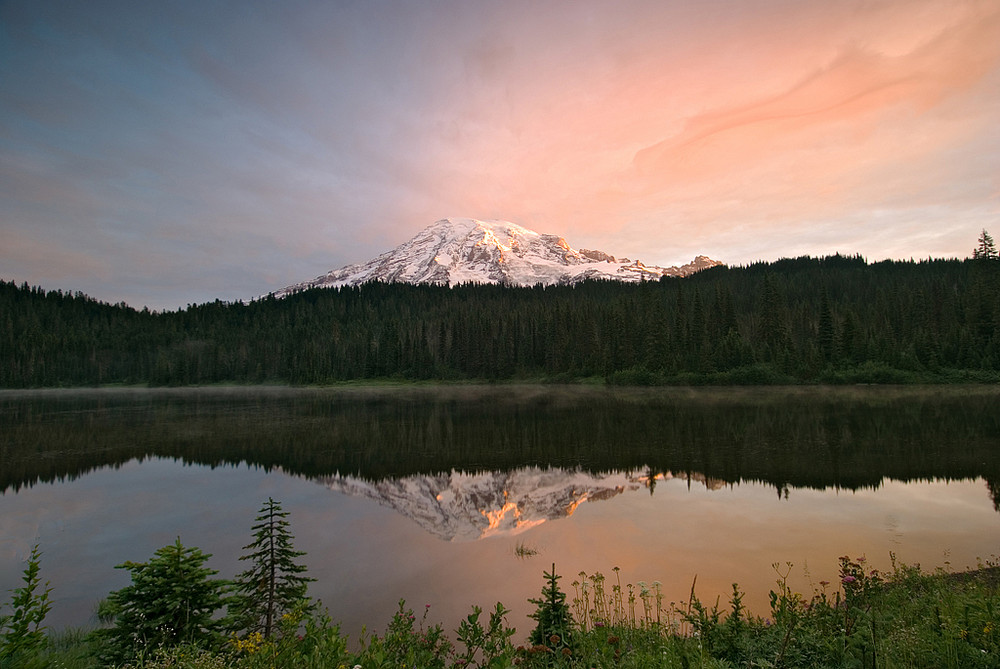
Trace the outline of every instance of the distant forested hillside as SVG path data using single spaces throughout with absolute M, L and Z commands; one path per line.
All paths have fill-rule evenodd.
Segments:
M 569 381 L 597 377 L 613 383 L 723 383 L 1000 381 L 1000 262 L 992 259 L 868 263 L 860 257 L 833 256 L 819 259 L 805 257 L 734 268 L 716 267 L 686 278 L 634 284 L 602 281 L 543 288 L 472 285 L 450 288 L 430 285 L 372 284 L 352 288 L 307 290 L 282 299 L 263 299 L 249 304 L 214 302 L 164 314 L 102 303 L 85 296 L 0 282 L 0 387 L 22 387 L 113 384 L 183 385 L 227 382 L 317 384 L 366 379 L 521 380 Z

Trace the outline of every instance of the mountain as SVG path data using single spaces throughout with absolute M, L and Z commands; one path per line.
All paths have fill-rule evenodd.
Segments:
M 611 500 L 628 491 L 649 490 L 657 481 L 649 479 L 648 470 L 622 471 L 599 474 L 577 469 L 528 466 L 510 471 L 488 471 L 473 473 L 455 471 L 372 481 L 350 476 L 320 477 L 313 479 L 332 490 L 352 496 L 370 499 L 392 509 L 415 522 L 430 534 L 447 541 L 466 541 L 501 535 L 514 535 L 548 521 L 569 517 L 582 503 Z M 709 489 L 719 489 L 724 483 L 703 476 L 685 474 L 686 479 L 702 481 Z M 657 479 L 671 479 L 673 473 L 658 474 Z
M 437 221 L 403 244 L 363 264 L 350 265 L 305 282 L 289 286 L 273 294 L 277 297 L 314 287 L 352 286 L 372 281 L 458 285 L 464 283 L 497 283 L 528 286 L 539 284 L 567 284 L 593 278 L 635 282 L 669 276 L 684 276 L 722 263 L 700 255 L 687 265 L 666 268 L 644 265 L 641 261 L 615 257 L 605 252 L 571 248 L 563 238 L 552 234 L 541 234 L 512 223 L 503 221 L 485 221 L 463 218 L 451 218 Z
M 371 482 L 352 477 L 327 477 L 317 481 L 333 490 L 349 495 L 367 498 L 389 507 L 412 520 L 430 533 L 444 540 L 473 540 L 500 534 L 515 534 L 546 521 L 570 516 L 583 501 L 607 499 L 619 495 L 628 487 L 639 487 L 632 476 L 620 473 L 603 476 L 577 470 L 549 469 L 526 467 L 512 472 L 463 473 L 454 471 L 430 475 L 421 475 Z

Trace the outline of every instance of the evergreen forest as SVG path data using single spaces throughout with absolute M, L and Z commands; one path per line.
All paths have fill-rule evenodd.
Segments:
M 0 280 L 0 388 L 125 384 L 174 385 L 233 383 L 325 384 L 364 380 L 525 381 L 572 382 L 587 379 L 628 385 L 701 384 L 988 382 L 1000 380 L 1000 263 L 991 255 L 964 260 L 881 261 L 838 255 L 820 258 L 804 257 L 738 267 L 716 267 L 685 278 L 669 278 L 637 284 L 595 280 L 574 285 L 522 287 L 474 284 L 455 287 L 376 283 L 356 287 L 311 289 L 280 299 L 270 297 L 247 303 L 212 302 L 163 313 L 104 303 L 77 292 L 50 291 Z

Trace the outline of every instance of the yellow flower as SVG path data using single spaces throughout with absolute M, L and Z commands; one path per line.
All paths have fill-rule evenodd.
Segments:
M 231 638 L 230 642 L 238 652 L 244 652 L 248 654 L 252 654 L 258 651 L 264 642 L 263 635 L 259 632 L 253 632 L 243 639 L 239 639 L 234 633 Z

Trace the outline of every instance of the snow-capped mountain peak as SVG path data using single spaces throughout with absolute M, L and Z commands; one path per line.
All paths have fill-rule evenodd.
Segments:
M 484 221 L 468 218 L 446 218 L 428 226 L 407 242 L 365 263 L 346 266 L 306 282 L 293 285 L 275 293 L 276 297 L 318 286 L 350 286 L 372 281 L 458 285 L 465 283 L 498 283 L 514 285 L 559 284 L 573 283 L 590 278 L 612 279 L 632 282 L 670 276 L 683 276 L 721 263 L 702 255 L 683 267 L 660 268 L 625 258 L 618 258 L 605 252 L 572 248 L 565 239 L 556 235 L 539 233 L 507 221 Z

